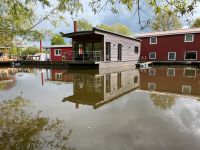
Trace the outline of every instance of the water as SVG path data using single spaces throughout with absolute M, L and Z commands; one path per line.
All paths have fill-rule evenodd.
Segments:
M 8 134 L 0 134 L 0 148 L 3 149 L 12 145 L 14 148 L 25 149 L 56 149 L 56 143 L 49 143 L 45 141 L 58 141 L 67 142 L 67 149 L 88 150 L 92 150 L 96 149 L 101 150 L 117 150 L 150 149 L 154 150 L 167 149 L 195 150 L 200 148 L 200 70 L 193 68 L 187 68 L 157 67 L 143 70 L 132 69 L 114 70 L 99 70 L 101 71 L 84 70 L 39 69 L 25 68 L 0 68 L 1 75 L 0 90 L 0 99 L 1 103 L 5 100 L 17 98 L 29 100 L 30 104 L 24 106 L 25 116 L 14 107 L 20 108 L 19 103 L 15 105 L 9 105 L 4 109 L 0 109 L 1 117 L 6 116 L 4 120 L 9 126 L 8 130 L 0 119 L 0 129 Z M 44 127 L 57 119 L 64 122 L 55 127 L 55 133 L 66 133 L 67 139 L 55 137 L 51 129 Z M 59 146 L 64 144 L 56 142 Z M 3 111 L 10 112 L 9 115 Z M 38 116 L 37 111 L 41 111 Z M 15 125 L 20 123 L 20 127 Z M 15 135 L 17 137 L 12 139 Z

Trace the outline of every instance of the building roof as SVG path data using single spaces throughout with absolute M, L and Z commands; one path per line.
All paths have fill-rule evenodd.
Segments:
M 63 34 L 62 35 L 63 37 L 67 37 L 71 38 L 75 36 L 78 36 L 92 34 L 100 34 L 104 35 L 102 34 L 106 33 L 122 37 L 130 39 L 137 41 L 142 41 L 133 37 L 127 36 L 117 33 L 112 32 L 110 31 L 97 28 L 93 27 L 93 29 L 88 31 L 82 31 L 74 32 Z
M 71 45 L 52 45 L 48 46 L 44 46 L 42 47 L 46 49 L 51 48 L 69 48 L 73 46 Z
M 158 36 L 162 36 L 177 35 L 183 34 L 196 33 L 200 33 L 200 28 L 189 28 L 185 29 L 181 29 L 177 30 L 166 31 L 152 32 L 138 34 L 134 37 L 139 38 L 147 37 Z

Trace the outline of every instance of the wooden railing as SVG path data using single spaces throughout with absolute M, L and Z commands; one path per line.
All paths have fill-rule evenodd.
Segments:
M 80 54 L 79 52 L 68 52 L 64 55 L 65 59 L 63 60 L 74 62 L 78 61 L 77 62 L 83 61 L 82 62 L 88 61 L 87 62 L 89 61 L 90 62 L 100 62 L 102 60 L 101 57 L 102 59 L 101 55 L 101 51 L 91 51 L 87 52 L 84 52 Z

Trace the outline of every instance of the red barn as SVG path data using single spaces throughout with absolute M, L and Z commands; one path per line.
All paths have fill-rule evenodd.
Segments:
M 70 55 L 72 52 L 72 46 L 66 45 L 53 45 L 48 47 L 44 47 L 42 48 L 49 49 L 50 51 L 50 60 L 53 61 L 66 61 L 67 59 L 72 59 L 70 58 L 69 58 L 69 53 Z M 73 56 L 70 56 L 71 57 Z
M 184 29 L 169 31 L 153 32 L 147 33 L 143 33 L 138 35 L 137 38 L 142 40 L 141 45 L 141 54 L 140 59 L 143 61 L 172 61 L 177 61 L 181 62 L 186 61 L 200 61 L 200 28 L 191 28 L 189 29 Z

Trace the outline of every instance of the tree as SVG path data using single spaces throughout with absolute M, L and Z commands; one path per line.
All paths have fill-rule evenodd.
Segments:
M 36 47 L 27 47 L 26 49 L 21 51 L 21 56 L 35 55 L 35 54 L 40 52 L 40 49 Z
M 105 25 L 103 24 L 97 25 L 97 29 L 98 28 L 105 30 L 106 30 L 117 33 L 128 36 L 131 36 L 133 34 L 131 30 L 125 25 L 124 24 L 116 23 L 117 24 L 113 24 L 112 26 Z
M 191 27 L 196 28 L 200 28 L 200 18 L 196 18 L 193 23 Z
M 78 30 L 82 31 L 85 30 L 91 30 L 92 28 L 92 24 L 90 24 L 87 20 L 83 19 L 80 19 L 82 20 L 78 20 Z
M 58 119 L 50 120 L 50 118 L 42 116 L 40 111 L 34 114 L 30 112 L 31 108 L 30 101 L 25 99 L 20 96 L 13 99 L 0 102 L 0 111 L 1 109 L 0 118 L 0 149 L 17 149 L 21 150 L 34 149 L 57 149 L 76 150 L 68 145 L 68 141 L 72 131 L 71 129 L 67 129 L 63 121 Z
M 162 13 L 157 15 L 155 19 L 151 25 L 151 29 L 154 31 L 166 31 L 170 30 L 179 29 L 182 27 L 179 17 L 174 13 L 170 14 L 167 12 L 162 12 Z
M 51 45 L 60 45 L 65 44 L 64 38 L 60 35 L 59 34 L 55 34 L 55 36 L 54 34 L 51 40 Z

